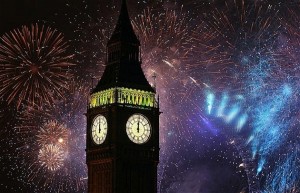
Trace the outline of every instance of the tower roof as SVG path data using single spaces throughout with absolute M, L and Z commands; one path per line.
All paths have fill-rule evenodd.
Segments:
M 152 92 L 155 92 L 147 80 L 141 67 L 140 54 L 140 42 L 135 34 L 132 26 L 130 20 L 126 4 L 126 0 L 122 0 L 122 4 L 120 14 L 114 31 L 107 45 L 107 58 L 105 70 L 101 78 L 96 87 L 92 92 L 93 93 L 108 89 L 110 88 L 121 87 L 136 89 Z
M 109 44 L 116 42 L 122 41 L 123 42 L 127 42 L 134 43 L 140 45 L 140 42 L 135 34 L 132 26 L 130 20 L 127 7 L 126 0 L 122 0 L 122 3 L 119 18 L 113 33 L 108 43 Z

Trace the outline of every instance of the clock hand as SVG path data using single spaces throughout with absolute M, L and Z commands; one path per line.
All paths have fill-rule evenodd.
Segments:
M 99 133 L 101 133 L 101 125 L 99 123 Z
M 139 134 L 139 126 L 140 118 L 139 116 L 138 123 L 137 131 Z

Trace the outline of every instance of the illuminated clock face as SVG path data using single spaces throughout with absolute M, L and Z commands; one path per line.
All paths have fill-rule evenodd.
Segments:
M 107 121 L 105 117 L 101 115 L 99 115 L 95 117 L 92 124 L 92 133 L 91 131 L 93 141 L 97 144 L 101 144 L 105 141 L 107 134 Z
M 133 114 L 128 120 L 126 126 L 126 131 L 128 136 L 131 141 L 137 144 L 141 144 L 146 143 L 149 139 L 151 135 L 151 126 L 147 118 L 141 114 Z

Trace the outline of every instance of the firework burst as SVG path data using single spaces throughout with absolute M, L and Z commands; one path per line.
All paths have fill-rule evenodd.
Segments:
M 68 53 L 68 45 L 62 34 L 57 31 L 43 25 L 33 24 L 30 26 L 23 26 L 3 35 L 0 39 L 0 80 L 2 83 L 0 87 L 0 96 L 4 97 L 9 103 L 16 101 L 18 108 L 24 101 L 28 100 L 32 103 L 40 104 L 46 102 L 52 102 L 54 96 L 63 97 L 63 91 L 67 86 L 67 82 L 71 76 L 69 72 L 69 67 L 73 65 L 72 61 L 73 55 Z
M 193 50 L 202 53 L 197 61 L 189 67 L 192 71 L 198 72 L 202 68 L 202 72 L 194 76 L 196 80 L 207 82 L 210 86 L 214 86 L 220 92 L 229 92 L 233 90 L 246 98 L 245 103 L 239 111 L 246 111 L 248 118 L 243 127 L 249 132 L 244 133 L 244 145 L 248 150 L 250 160 L 254 161 L 251 167 L 251 171 L 247 176 L 256 179 L 268 177 L 267 181 L 259 180 L 260 191 L 273 192 L 292 192 L 294 185 L 299 179 L 298 175 L 289 168 L 290 161 L 282 161 L 277 155 L 284 156 L 287 151 L 287 145 L 295 148 L 299 125 L 298 119 L 299 115 L 298 111 L 294 106 L 300 102 L 296 91 L 299 87 L 299 81 L 298 77 L 299 71 L 299 37 L 297 32 L 299 28 L 298 13 L 293 10 L 288 3 L 284 3 L 284 8 L 279 10 L 280 4 L 257 2 L 253 4 L 242 1 L 225 1 L 225 6 L 213 8 L 211 12 L 203 16 L 206 20 L 196 29 L 193 36 L 196 44 Z M 207 111 L 210 116 L 219 109 L 225 109 L 221 106 L 214 110 L 212 105 L 218 102 L 211 93 L 207 98 Z M 291 15 L 291 19 L 285 20 L 280 16 L 284 13 Z M 285 172 L 290 174 L 286 179 L 278 176 L 286 176 Z M 289 183 L 289 176 L 292 176 L 293 183 Z M 232 134 L 242 137 L 238 132 Z M 235 105 L 228 105 L 233 109 Z M 210 118 L 213 123 L 217 121 Z M 253 182 L 250 178 L 249 185 Z M 225 121 L 226 125 L 232 125 Z
M 141 42 L 142 58 L 142 64 L 146 76 L 153 84 L 157 85 L 158 93 L 160 93 L 162 100 L 163 108 L 167 109 L 168 106 L 172 106 L 176 97 L 180 98 L 180 92 L 174 88 L 174 82 L 185 84 L 191 82 L 187 75 L 185 77 L 183 60 L 188 50 L 188 46 L 185 45 L 188 43 L 189 36 L 188 34 L 189 24 L 187 20 L 188 14 L 184 11 L 182 6 L 176 6 L 175 9 L 167 9 L 159 12 L 149 7 L 143 10 L 141 14 L 134 18 L 132 22 L 133 27 L 139 37 Z M 175 121 L 172 119 L 179 119 L 175 116 L 167 118 L 173 120 L 165 120 L 163 116 L 161 121 L 164 132 L 161 132 L 161 143 L 166 143 L 167 139 L 165 130 L 168 126 L 164 123 Z M 166 72 L 169 76 L 163 76 Z M 177 93 L 174 93 L 175 89 Z
M 64 125 L 60 125 L 57 121 L 53 121 L 51 120 L 43 125 L 38 132 L 37 137 L 37 141 L 41 147 L 42 147 L 48 144 L 59 144 L 60 146 L 64 146 L 68 145 L 66 143 L 68 139 L 69 135 L 68 130 Z
M 137 10 L 140 14 L 131 21 L 142 42 L 143 68 L 149 80 L 156 73 L 156 88 L 161 97 L 161 108 L 164 113 L 161 116 L 161 139 L 162 145 L 160 179 L 163 183 L 159 183 L 161 192 L 171 191 L 192 192 L 184 189 L 179 189 L 183 183 L 177 179 L 179 173 L 188 174 L 189 169 L 205 158 L 207 163 L 215 161 L 222 164 L 224 170 L 224 162 L 229 160 L 231 166 L 235 168 L 242 164 L 235 152 L 224 147 L 233 145 L 238 146 L 245 169 L 248 175 L 249 191 L 259 188 L 258 182 L 261 176 L 267 176 L 265 188 L 271 192 L 282 192 L 284 185 L 280 182 L 297 179 L 292 183 L 285 183 L 292 187 L 284 189 L 290 192 L 297 192 L 296 182 L 299 177 L 292 170 L 292 159 L 269 161 L 282 155 L 277 149 L 285 149 L 284 145 L 288 143 L 293 147 L 300 136 L 296 130 L 299 126 L 297 105 L 299 104 L 298 95 L 299 59 L 299 9 L 288 7 L 288 1 L 243 1 L 227 0 L 222 2 L 218 1 L 184 1 L 185 5 L 195 6 L 193 17 L 184 11 L 189 9 L 180 6 L 176 3 L 155 1 L 161 8 L 144 6 L 140 0 L 137 7 L 142 6 L 142 10 Z M 26 143 L 16 151 L 27 160 L 22 162 L 31 171 L 24 174 L 26 182 L 39 181 L 38 185 L 43 184 L 36 192 L 44 192 L 46 185 L 53 192 L 58 188 L 75 192 L 80 192 L 71 188 L 73 186 L 82 187 L 81 179 L 87 176 L 81 169 L 84 164 L 83 148 L 78 149 L 74 147 L 84 147 L 83 130 L 85 123 L 81 117 L 85 110 L 86 100 L 82 98 L 82 93 L 88 93 L 88 90 L 76 92 L 76 86 L 74 86 L 72 95 L 67 95 L 63 100 L 54 100 L 53 106 L 31 107 L 26 109 L 25 117 L 22 126 L 19 130 L 23 137 L 21 141 Z M 115 1 L 101 1 L 101 6 L 95 6 L 94 13 L 90 11 L 87 1 L 74 2 L 68 1 L 68 7 L 77 15 L 60 18 L 69 18 L 69 25 L 75 25 L 74 34 L 78 35 L 75 41 L 77 45 L 76 52 L 78 56 L 77 74 L 82 79 L 100 76 L 104 68 L 105 46 L 117 17 Z M 41 166 L 38 155 L 42 148 L 51 144 L 40 144 L 38 136 L 47 134 L 40 129 L 47 126 L 52 120 L 56 120 L 56 124 L 65 126 L 69 131 L 69 137 L 63 139 L 67 147 L 62 167 L 52 171 L 46 165 Z M 211 109 L 210 117 L 215 116 L 210 122 L 201 107 L 206 98 L 201 95 L 204 87 L 208 89 L 216 88 L 215 93 L 232 93 L 223 114 L 215 114 L 222 106 L 223 96 L 215 96 L 215 102 L 207 104 L 205 110 Z M 237 144 L 237 139 L 232 136 L 228 138 L 236 140 L 235 144 L 224 144 L 220 136 L 225 126 L 227 135 L 251 134 Z M 46 181 L 44 177 L 47 172 L 51 172 L 50 181 Z M 245 101 L 236 100 L 232 101 L 233 97 L 243 96 Z M 292 16 L 286 20 L 282 19 L 283 13 Z M 55 137 L 50 142 L 55 144 L 59 138 Z M 205 4 L 205 10 L 201 11 L 202 4 Z M 71 158 L 79 163 L 70 163 Z M 77 11 L 82 6 L 85 11 Z M 263 170 L 257 175 L 257 169 Z M 285 12 L 279 11 L 284 6 Z M 81 105 L 75 101 L 81 100 Z M 297 132 L 297 137 L 291 136 Z M 242 133 L 247 129 L 249 133 Z M 61 182 L 54 181 L 58 178 Z M 200 184 L 197 180 L 194 184 Z M 279 177 L 284 175 L 288 178 Z M 74 109 L 78 109 L 76 114 Z
M 274 56 L 274 46 L 276 46 L 276 40 L 278 31 L 280 24 L 270 17 L 276 17 L 276 13 L 269 7 L 248 3 L 247 1 L 237 1 L 227 0 L 221 7 L 212 5 L 210 9 L 206 13 L 199 17 L 200 22 L 197 27 L 193 30 L 191 42 L 193 46 L 192 52 L 188 55 L 189 73 L 197 79 L 209 85 L 222 90 L 234 86 L 230 83 L 234 82 L 236 88 L 242 88 L 242 77 L 240 77 L 245 71 L 255 65 L 261 56 Z
M 45 145 L 40 148 L 38 155 L 39 163 L 43 166 L 41 167 L 45 167 L 49 170 L 53 172 L 56 171 L 62 167 L 65 159 L 65 153 L 58 145 L 54 145 L 50 144 L 49 145 Z
M 144 65 L 149 68 L 154 67 L 153 71 L 155 71 L 155 67 L 158 68 L 157 65 L 162 63 L 166 66 L 178 70 L 182 65 L 181 59 L 182 60 L 188 50 L 184 46 L 187 42 L 189 38 L 189 26 L 187 20 L 187 15 L 182 9 L 176 10 L 168 10 L 160 12 L 155 11 L 150 8 L 143 10 L 143 14 L 141 14 L 133 20 L 132 24 L 139 37 L 142 44 L 142 57 Z
M 23 163 L 24 167 L 18 169 L 22 171 L 22 182 L 32 184 L 32 192 L 51 191 L 81 192 L 86 190 L 86 178 L 85 151 L 85 120 L 84 113 L 86 109 L 87 94 L 89 93 L 89 89 L 82 83 L 75 82 L 69 86 L 68 90 L 65 94 L 65 98 L 61 100 L 57 100 L 51 105 L 45 104 L 42 106 L 34 105 L 30 105 L 23 107 L 24 111 L 18 118 L 19 123 L 16 128 L 16 132 L 18 137 L 13 139 L 18 147 L 16 152 L 20 160 L 16 160 Z

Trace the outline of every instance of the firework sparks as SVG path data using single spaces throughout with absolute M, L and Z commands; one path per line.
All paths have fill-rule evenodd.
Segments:
M 299 174 L 298 172 L 294 172 L 292 171 L 299 170 L 300 165 L 299 161 L 299 150 L 297 146 L 297 149 L 292 151 L 286 155 L 284 157 L 275 168 L 270 174 L 268 174 L 267 182 L 267 186 L 263 192 L 266 193 L 275 193 L 279 191 L 281 192 L 288 193 L 294 193 L 299 192 Z
M 218 101 L 212 92 L 206 94 L 206 111 L 209 116 L 219 117 L 225 113 L 223 124 L 232 126 L 232 123 L 225 120 L 240 120 L 235 131 L 232 135 L 244 136 L 245 140 L 243 145 L 247 147 L 251 154 L 250 159 L 256 160 L 250 174 L 256 178 L 266 175 L 270 178 L 266 181 L 260 181 L 261 192 L 266 188 L 268 192 L 290 192 L 295 185 L 286 181 L 291 179 L 280 178 L 286 171 L 296 182 L 299 178 L 296 173 L 289 169 L 290 162 L 279 161 L 278 155 L 283 155 L 286 144 L 295 148 L 295 134 L 299 124 L 297 120 L 298 110 L 294 108 L 295 104 L 299 104 L 299 99 L 295 93 L 298 88 L 299 59 L 297 55 L 299 51 L 299 37 L 296 32 L 299 27 L 299 23 L 293 19 L 285 21 L 281 19 L 280 14 L 287 13 L 297 18 L 299 14 L 290 9 L 278 10 L 279 5 L 267 4 L 257 2 L 252 5 L 244 1 L 226 1 L 226 6 L 221 9 L 215 8 L 211 13 L 206 15 L 211 18 L 201 23 L 200 28 L 197 28 L 194 35 L 196 44 L 194 51 L 203 52 L 195 64 L 191 65 L 189 69 L 196 70 L 203 69 L 201 74 L 204 77 L 194 74 L 195 79 L 205 80 L 218 89 L 214 92 L 228 92 L 232 90 L 239 92 L 246 99 L 243 106 L 239 106 L 234 110 L 234 104 L 229 104 L 230 100 L 228 96 Z M 237 116 L 241 111 L 248 112 L 243 116 Z M 232 119 L 228 119 L 232 107 Z M 242 129 L 248 132 L 238 134 Z M 269 169 L 274 167 L 279 169 Z M 214 74 L 219 76 L 210 76 Z M 210 119 L 215 122 L 215 119 Z
M 198 80 L 208 83 L 216 88 L 223 89 L 238 89 L 242 88 L 243 79 L 239 76 L 249 68 L 257 63 L 258 58 L 262 55 L 267 54 L 273 56 L 274 48 L 278 31 L 280 24 L 277 24 L 276 20 L 270 19 L 276 15 L 269 7 L 257 6 L 245 1 L 233 1 L 229 0 L 224 2 L 224 6 L 221 8 L 210 7 L 210 12 L 198 17 L 200 21 L 196 28 L 192 30 L 191 41 L 193 45 L 192 50 L 188 53 L 187 62 L 189 73 Z M 229 83 L 235 82 L 234 87 Z
M 143 10 L 141 14 L 134 18 L 132 22 L 133 27 L 139 37 L 141 42 L 142 58 L 142 63 L 145 74 L 150 80 L 154 73 L 156 78 L 154 84 L 157 85 L 158 93 L 160 93 L 163 107 L 167 110 L 167 106 L 172 106 L 175 96 L 179 98 L 181 97 L 176 95 L 181 95 L 181 92 L 174 93 L 174 82 L 186 83 L 191 81 L 184 73 L 184 65 L 183 61 L 188 50 L 188 41 L 190 38 L 188 32 L 189 27 L 188 18 L 188 14 L 184 11 L 182 6 L 179 6 L 172 9 L 168 9 L 161 11 L 157 11 L 149 7 Z M 165 125 L 169 122 L 174 122 L 173 118 L 179 121 L 178 117 L 174 116 L 166 118 L 163 116 L 161 117 L 162 129 L 165 132 L 161 132 L 161 142 L 163 143 L 167 142 L 167 128 L 171 126 Z M 166 72 L 170 76 L 163 76 Z M 176 109 L 168 109 L 171 111 Z
M 72 84 L 68 86 L 68 90 L 65 94 L 65 99 L 55 101 L 52 105 L 44 104 L 43 106 L 33 105 L 29 105 L 18 118 L 21 126 L 16 127 L 16 132 L 20 138 L 17 139 L 17 153 L 24 165 L 25 170 L 22 174 L 24 182 L 34 184 L 38 181 L 37 192 L 44 191 L 62 191 L 81 192 L 86 189 L 86 179 L 85 151 L 85 120 L 84 113 L 86 109 L 87 94 L 89 93 L 89 89 L 82 83 L 80 87 L 78 82 Z
M 56 145 L 49 144 L 42 147 L 39 151 L 38 157 L 39 161 L 39 163 L 43 166 L 41 167 L 45 167 L 49 170 L 53 172 L 59 169 L 63 166 L 65 155 L 66 157 L 64 150 L 63 152 L 60 146 Z
M 37 141 L 41 147 L 42 147 L 48 144 L 53 144 L 63 146 L 67 145 L 65 144 L 68 140 L 69 134 L 67 129 L 64 125 L 60 125 L 57 121 L 50 121 L 46 123 L 40 128 L 40 129 L 37 135 Z
M 299 6 L 297 2 L 290 3 L 286 1 L 241 1 L 228 0 L 224 1 L 184 1 L 184 5 L 189 7 L 183 7 L 177 3 L 156 1 L 150 5 L 144 1 L 135 2 L 139 15 L 131 21 L 142 43 L 143 69 L 148 78 L 156 74 L 156 89 L 160 95 L 162 112 L 161 119 L 161 139 L 162 145 L 159 188 L 161 192 L 173 191 L 192 192 L 181 187 L 196 187 L 200 189 L 198 180 L 193 183 L 178 181 L 179 174 L 187 174 L 179 177 L 192 177 L 196 179 L 203 177 L 187 171 L 204 169 L 196 166 L 195 162 L 203 164 L 202 159 L 207 159 L 205 163 L 217 162 L 222 164 L 222 171 L 226 159 L 233 168 L 245 168 L 250 192 L 260 188 L 269 192 L 297 192 L 299 177 L 293 170 L 294 155 L 285 156 L 281 161 L 276 158 L 284 156 L 283 151 L 292 151 L 285 147 L 287 143 L 293 148 L 299 139 L 299 109 L 299 97 L 297 93 L 299 89 Z M 52 120 L 57 120 L 57 124 L 64 125 L 70 130 L 70 137 L 55 139 L 55 143 L 59 140 L 67 143 L 70 158 L 81 162 L 73 166 L 68 157 L 64 157 L 64 168 L 68 168 L 64 174 L 60 169 L 52 171 L 51 180 L 45 184 L 53 192 L 58 187 L 74 192 L 71 187 L 87 177 L 80 168 L 84 163 L 83 157 L 84 148 L 78 149 L 73 147 L 84 147 L 81 142 L 84 131 L 80 130 L 86 123 L 75 123 L 80 116 L 72 110 L 87 103 L 75 93 L 68 99 L 81 100 L 81 104 L 54 101 L 53 107 L 29 108 L 26 112 L 31 122 L 24 123 L 19 131 L 25 133 L 32 128 L 32 132 L 20 140 L 27 142 L 16 151 L 28 162 L 23 164 L 30 167 L 31 175 L 26 172 L 25 177 L 43 184 L 47 168 L 41 166 L 37 158 L 41 146 L 35 141 L 41 128 Z M 104 68 L 105 46 L 117 17 L 115 1 L 103 1 L 91 11 L 90 4 L 85 1 L 69 2 L 67 6 L 71 11 L 59 19 L 68 19 L 76 37 L 76 59 L 79 64 L 75 68 L 80 79 L 95 77 L 99 78 Z M 241 146 L 240 154 L 243 160 L 237 158 L 236 152 L 229 150 L 220 137 L 225 129 L 227 135 L 243 135 L 243 140 L 238 145 L 235 136 L 228 136 L 235 141 L 228 145 Z M 244 188 L 239 188 L 236 192 L 247 192 Z M 203 94 L 203 88 L 212 92 Z M 261 177 L 266 180 L 257 185 Z M 42 186 L 37 192 L 45 192 Z M 74 17 L 68 15 L 74 13 L 74 7 L 76 13 Z M 201 104 L 205 103 L 205 108 L 201 108 Z M 34 67 L 30 71 L 37 71 Z M 224 93 L 220 97 L 217 93 Z M 63 182 L 58 183 L 56 178 Z M 75 176 L 72 181 L 70 176 Z
M 63 35 L 57 31 L 43 25 L 33 24 L 30 27 L 26 26 L 21 27 L 3 35 L 0 39 L 0 80 L 2 83 L 0 87 L 0 96 L 4 97 L 10 103 L 16 100 L 18 108 L 22 102 L 29 100 L 30 102 L 40 104 L 46 102 L 53 102 L 53 96 L 63 97 L 63 90 L 66 89 L 67 82 L 71 75 L 69 72 L 69 67 L 75 64 L 71 62 L 73 55 L 68 53 L 68 45 L 65 41 Z
M 66 7 L 68 11 L 62 14 L 64 15 L 57 14 L 59 22 L 68 23 L 70 28 L 73 31 L 74 39 L 71 44 L 74 45 L 75 51 L 76 54 L 74 58 L 77 64 L 75 67 L 74 73 L 79 79 L 92 81 L 90 80 L 94 78 L 99 79 L 104 70 L 105 64 L 106 44 L 114 28 L 117 16 L 117 11 L 115 3 L 112 1 L 107 2 L 106 11 L 99 11 L 102 7 L 102 2 L 94 5 L 93 9 L 98 11 L 91 13 L 90 10 L 91 8 L 88 1 L 76 1 L 78 2 L 67 1 Z M 68 15 L 74 13 L 75 12 L 77 13 L 74 15 Z
M 154 71 L 158 73 L 162 70 L 161 67 L 164 65 L 165 69 L 169 68 L 176 71 L 182 67 L 182 61 L 189 49 L 183 46 L 188 43 L 189 36 L 188 32 L 189 26 L 187 20 L 187 15 L 182 9 L 176 10 L 168 10 L 158 13 L 150 8 L 143 10 L 143 14 L 142 14 L 135 18 L 132 22 L 134 28 L 140 38 L 142 45 L 142 54 L 143 64 L 145 68 L 146 74 L 148 77 L 152 76 L 153 72 Z M 161 64 L 165 64 L 160 67 L 158 66 Z

